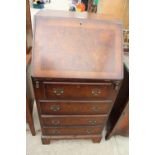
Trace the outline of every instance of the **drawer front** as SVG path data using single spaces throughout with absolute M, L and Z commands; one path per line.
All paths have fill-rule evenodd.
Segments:
M 43 135 L 86 135 L 101 134 L 102 132 L 102 127 L 100 126 L 96 126 L 98 127 L 43 127 Z
M 40 102 L 41 114 L 54 115 L 81 115 L 98 114 L 107 114 L 111 108 L 112 104 L 112 101 L 108 100 L 110 101 L 94 101 L 96 102 L 90 101 L 81 101 L 79 102 L 75 101 L 71 101 L 65 102 L 57 101 L 47 102 L 49 101 Z
M 113 84 L 111 83 L 74 83 L 52 82 L 42 82 L 39 87 L 39 84 L 35 85 L 38 87 L 34 89 L 35 91 L 36 99 L 53 99 L 51 100 L 58 99 L 106 99 L 111 99 L 113 95 L 113 93 L 115 93 Z
M 64 115 L 56 116 L 42 115 L 41 117 L 43 124 L 43 126 L 70 126 L 87 125 L 91 125 L 89 126 L 96 125 L 102 125 L 102 127 L 105 123 L 107 116 L 108 115 L 96 115 L 98 116 L 88 115 L 84 116 L 78 115 L 68 115 L 70 116 Z

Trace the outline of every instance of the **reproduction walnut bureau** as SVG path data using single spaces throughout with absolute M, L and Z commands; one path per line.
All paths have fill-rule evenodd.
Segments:
M 32 80 L 39 116 L 42 132 L 42 144 L 49 144 L 52 139 L 91 139 L 95 142 L 100 142 L 102 135 L 102 131 L 117 95 L 123 75 L 122 50 L 122 26 L 120 22 L 109 20 L 108 18 L 93 14 L 58 11 L 42 10 L 35 16 L 33 52 L 32 59 Z

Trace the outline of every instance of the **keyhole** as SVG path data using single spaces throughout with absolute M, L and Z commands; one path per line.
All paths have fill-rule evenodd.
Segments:
M 82 25 L 82 22 L 80 22 L 80 25 Z

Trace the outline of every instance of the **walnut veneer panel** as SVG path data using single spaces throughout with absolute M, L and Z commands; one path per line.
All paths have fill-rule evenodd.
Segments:
M 33 65 L 33 76 L 37 77 L 66 78 L 106 79 L 122 79 L 122 26 L 119 22 L 106 20 L 104 17 L 91 14 L 74 13 L 70 12 L 69 13 L 56 11 L 50 11 L 42 11 L 37 14 L 35 18 L 35 33 L 34 40 L 33 59 L 32 57 Z

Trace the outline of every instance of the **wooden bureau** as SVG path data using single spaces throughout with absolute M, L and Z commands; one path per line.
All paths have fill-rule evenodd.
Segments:
M 110 20 L 106 17 L 100 15 L 81 13 L 57 11 L 45 10 L 41 11 L 35 16 L 33 52 L 32 59 L 32 80 L 39 116 L 42 132 L 42 144 L 49 144 L 50 140 L 61 139 L 91 139 L 95 142 L 100 142 L 102 135 L 102 131 L 106 122 L 120 87 L 121 81 L 123 77 L 122 48 L 122 25 L 118 21 Z

